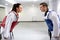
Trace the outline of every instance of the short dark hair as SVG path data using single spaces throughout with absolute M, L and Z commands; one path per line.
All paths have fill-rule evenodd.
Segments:
M 17 3 L 13 5 L 12 11 L 15 11 L 16 13 L 16 8 L 20 7 L 18 6 L 22 4 L 18 3 Z
M 44 2 L 43 2 L 39 4 L 47 7 L 48 7 L 48 4 Z

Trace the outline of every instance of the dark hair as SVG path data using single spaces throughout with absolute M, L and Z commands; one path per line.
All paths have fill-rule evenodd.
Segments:
M 16 8 L 20 7 L 18 6 L 22 4 L 18 3 L 17 3 L 13 5 L 12 11 L 15 11 L 16 13 Z
M 47 7 L 48 7 L 48 4 L 44 2 L 43 2 L 39 4 Z

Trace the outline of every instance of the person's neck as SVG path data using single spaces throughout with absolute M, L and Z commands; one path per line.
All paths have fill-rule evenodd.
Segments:
M 45 10 L 45 13 L 49 12 L 48 11 L 48 10 L 49 9 Z
M 48 9 L 45 11 L 45 15 L 43 16 L 46 16 L 49 9 Z
M 14 11 L 16 15 L 19 13 Z
M 44 11 L 47 12 L 48 12 L 49 9 L 48 8 Z
M 18 14 L 20 12 L 17 11 L 16 13 Z

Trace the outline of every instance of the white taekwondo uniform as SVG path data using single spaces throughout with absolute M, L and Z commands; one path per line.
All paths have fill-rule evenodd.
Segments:
M 18 23 L 18 16 L 16 12 L 12 11 L 9 13 L 8 14 L 5 22 L 5 26 L 2 34 L 4 36 L 2 37 L 10 38 L 11 37 L 13 29 L 14 29 L 15 25 L 19 24 Z M 8 40 L 9 40 L 9 39 L 8 38 Z M 12 39 L 10 39 L 10 40 L 11 40 Z
M 48 26 L 48 28 L 51 32 L 52 33 L 52 37 L 57 36 L 59 36 L 59 31 L 58 33 L 59 29 L 58 26 L 59 28 L 59 20 L 58 16 L 56 12 L 52 10 L 48 10 L 46 17 L 45 15 L 44 18 Z M 52 21 L 53 27 L 51 27 L 50 23 L 52 22 L 47 22 L 51 20 Z M 53 30 L 52 31 L 52 29 L 53 29 Z

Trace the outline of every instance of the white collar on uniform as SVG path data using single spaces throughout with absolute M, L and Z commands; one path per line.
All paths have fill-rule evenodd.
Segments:
M 46 16 L 44 16 L 44 19 L 47 19 L 48 14 L 53 10 L 51 9 L 49 9 Z

